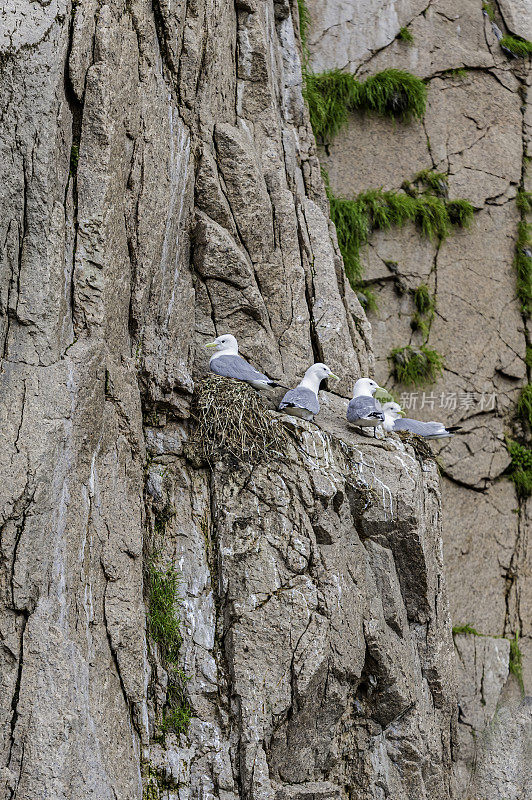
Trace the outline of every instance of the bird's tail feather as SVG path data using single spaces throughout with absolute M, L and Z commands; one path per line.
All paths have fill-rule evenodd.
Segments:
M 448 432 L 455 433 L 463 430 L 461 426 L 446 426 L 446 429 Z

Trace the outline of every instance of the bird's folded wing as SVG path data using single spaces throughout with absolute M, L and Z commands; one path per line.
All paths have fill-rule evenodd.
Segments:
M 371 415 L 378 416 L 381 411 L 381 404 L 374 400 L 374 398 L 367 396 L 362 396 L 360 397 L 354 398 L 349 402 L 347 414 L 348 420 L 361 419 L 368 419 Z
M 281 409 L 288 406 L 291 407 L 302 408 L 307 410 L 314 414 L 318 413 L 320 408 L 317 396 L 312 390 L 302 387 L 296 387 L 296 388 L 288 391 L 283 398 L 279 407 Z
M 401 430 L 416 434 L 420 436 L 432 436 L 445 433 L 445 428 L 442 423 L 432 422 L 424 422 L 408 418 L 394 420 L 394 430 Z
M 236 355 L 227 355 L 213 359 L 210 363 L 210 370 L 218 375 L 244 381 L 257 381 L 262 380 L 268 382 L 271 381 L 267 376 L 261 373 L 253 367 L 244 359 L 240 356 Z

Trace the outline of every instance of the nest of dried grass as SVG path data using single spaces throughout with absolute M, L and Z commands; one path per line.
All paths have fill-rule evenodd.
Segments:
M 196 463 L 207 463 L 211 466 L 220 462 L 234 466 L 256 464 L 265 458 L 282 458 L 287 452 L 288 437 L 280 421 L 268 413 L 258 393 L 244 382 L 213 375 L 196 382 L 191 412 L 193 422 L 186 455 Z
M 430 458 L 435 459 L 435 455 L 429 442 L 422 437 L 407 431 L 396 431 L 395 433 L 404 441 L 411 446 L 421 459 Z

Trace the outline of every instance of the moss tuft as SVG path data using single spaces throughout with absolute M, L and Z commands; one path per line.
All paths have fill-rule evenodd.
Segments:
M 511 53 L 515 56 L 524 58 L 532 53 L 532 42 L 524 39 L 509 35 L 504 35 L 499 42 L 500 46 Z
M 471 203 L 464 199 L 457 199 L 453 200 L 449 200 L 446 205 L 449 218 L 451 224 L 459 227 L 466 228 L 470 226 L 474 215 L 474 209 Z
M 349 112 L 356 107 L 359 90 L 359 85 L 354 76 L 336 69 L 319 74 L 309 73 L 305 75 L 303 94 L 308 105 L 311 124 L 316 138 L 325 141 L 330 141 L 340 130 L 347 123 Z
M 424 82 L 418 77 L 407 72 L 394 69 L 389 69 L 368 78 L 365 82 L 360 84 L 357 110 L 374 112 L 383 116 L 393 117 L 408 121 L 414 118 L 422 119 L 426 110 L 427 88 Z
M 434 307 L 434 300 L 426 284 L 420 284 L 413 292 L 414 303 L 418 311 L 422 314 L 428 314 Z
M 307 37 L 311 21 L 309 12 L 305 0 L 297 0 L 299 20 L 299 29 L 304 58 L 306 60 L 308 53 L 308 48 Z
M 506 442 L 507 449 L 511 459 L 511 463 L 508 468 L 507 473 L 509 479 L 514 483 L 517 495 L 519 499 L 526 499 L 532 495 L 532 450 L 529 448 L 507 437 Z
M 404 385 L 422 385 L 435 382 L 444 370 L 444 358 L 435 350 L 423 344 L 419 349 L 409 345 L 391 351 L 389 358 L 391 362 L 395 380 Z
M 422 118 L 425 112 L 426 105 L 427 87 L 421 79 L 407 72 L 393 69 L 386 70 L 368 78 L 363 82 L 359 82 L 352 74 L 336 69 L 317 74 L 306 72 L 304 76 L 304 86 L 303 93 L 308 105 L 311 124 L 316 138 L 325 142 L 330 141 L 347 122 L 349 113 L 355 111 L 364 111 L 407 121 L 415 117 Z
M 517 296 L 521 303 L 521 308 L 522 312 L 525 316 L 529 316 L 532 309 L 532 244 L 531 227 L 527 222 L 523 213 L 521 219 L 518 225 L 518 229 L 514 261 L 514 265 L 517 273 Z
M 358 292 L 362 275 L 362 267 L 360 261 L 360 249 L 368 240 L 372 230 L 386 230 L 394 226 L 401 227 L 408 223 L 415 223 L 420 229 L 422 234 L 432 239 L 444 239 L 449 233 L 452 226 L 467 226 L 470 220 L 469 215 L 457 215 L 454 209 L 456 203 L 464 203 L 473 210 L 467 201 L 457 200 L 447 201 L 428 193 L 415 196 L 401 192 L 385 191 L 378 189 L 370 190 L 351 199 L 336 196 L 332 193 L 326 174 L 323 174 L 330 206 L 330 216 L 336 227 L 338 242 L 344 261 L 346 274 L 352 287 Z M 449 207 L 453 207 L 452 222 L 449 212 Z
M 532 384 L 528 383 L 522 390 L 517 405 L 517 411 L 522 420 L 532 429 Z
M 493 22 L 495 18 L 495 12 L 493 6 L 488 2 L 483 2 L 482 5 L 482 9 L 483 11 L 489 19 Z
M 163 741 L 167 733 L 171 731 L 178 735 L 186 734 L 192 717 L 192 710 L 185 693 L 185 687 L 190 678 L 184 674 L 182 670 L 178 670 L 172 677 L 172 683 L 168 685 L 166 705 L 163 710 L 163 716 L 162 721 L 159 727 L 159 733 Z
M 532 369 L 532 346 L 527 344 L 526 348 L 525 363 L 528 368 Z
M 448 191 L 448 176 L 444 173 L 436 172 L 432 170 L 426 169 L 417 173 L 413 180 L 413 183 L 421 183 L 430 191 L 435 195 L 446 196 Z
M 150 636 L 158 644 L 161 655 L 168 668 L 168 679 L 166 701 L 163 711 L 162 721 L 159 727 L 159 737 L 163 740 L 170 730 L 178 735 L 186 733 L 192 714 L 192 710 L 186 696 L 185 686 L 189 679 L 178 665 L 178 661 L 182 638 L 180 630 L 181 622 L 177 609 L 181 599 L 179 595 L 179 576 L 172 564 L 165 570 L 160 570 L 153 561 L 149 564 L 148 573 L 149 601 L 148 621 Z
M 176 608 L 180 600 L 179 591 L 179 576 L 172 565 L 162 572 L 153 561 L 148 566 L 149 605 L 148 620 L 150 633 L 153 639 L 159 646 L 161 654 L 167 663 L 176 665 L 182 640 L 180 629 L 180 620 Z
M 428 286 L 422 284 L 411 292 L 416 310 L 411 321 L 411 326 L 414 331 L 420 331 L 425 339 L 428 339 L 431 324 L 433 320 L 436 306 L 435 299 L 430 293 Z
M 510 640 L 509 670 L 516 678 L 524 695 L 524 683 L 523 679 L 522 656 L 519 646 L 519 637 L 516 631 L 514 638 Z
M 519 190 L 516 196 L 516 204 L 518 209 L 523 215 L 532 212 L 532 192 L 528 192 L 523 190 Z
M 287 438 L 284 428 L 278 420 L 267 413 L 257 392 L 244 382 L 211 375 L 196 383 L 191 412 L 194 422 L 192 433 L 187 448 L 187 456 L 195 461 L 213 466 L 216 462 L 223 462 L 234 466 L 255 464 L 267 457 L 281 457 L 286 452 Z
M 357 286 L 357 296 L 359 301 L 366 312 L 370 311 L 376 313 L 378 310 L 378 306 L 375 294 L 369 286 L 362 283 Z
M 401 27 L 401 28 L 396 38 L 399 40 L 409 44 L 414 44 L 414 37 L 410 30 L 406 27 Z
M 453 635 L 468 634 L 478 636 L 483 636 L 485 635 L 479 632 L 469 624 L 464 624 L 466 625 L 453 626 L 452 631 Z

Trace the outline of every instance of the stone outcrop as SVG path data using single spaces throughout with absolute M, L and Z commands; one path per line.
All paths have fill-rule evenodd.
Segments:
M 372 188 L 398 189 L 421 170 L 431 169 L 448 174 L 449 198 L 469 198 L 475 209 L 473 225 L 438 244 L 422 238 L 413 227 L 374 233 L 362 254 L 366 277 L 377 295 L 378 313 L 368 313 L 372 326 L 377 379 L 399 393 L 413 389 L 394 383 L 388 358 L 392 348 L 423 341 L 410 327 L 415 308 L 410 290 L 426 283 L 436 299 L 436 311 L 428 343 L 445 356 L 446 368 L 438 384 L 414 392 L 410 399 L 412 416 L 462 424 L 466 433 L 442 445 L 444 553 L 453 625 L 470 624 L 487 635 L 520 635 L 525 685 L 530 693 L 532 656 L 530 557 L 530 505 L 517 500 L 513 485 L 502 477 L 510 460 L 503 440 L 528 373 L 524 362 L 527 334 L 516 296 L 516 277 L 513 263 L 519 213 L 514 199 L 519 188 L 531 189 L 526 167 L 530 146 L 530 63 L 511 59 L 500 48 L 491 22 L 480 2 L 466 4 L 449 0 L 362 3 L 308 0 L 311 23 L 309 34 L 310 64 L 315 71 L 340 67 L 362 78 L 391 67 L 407 70 L 425 79 L 428 87 L 427 113 L 422 121 L 407 124 L 354 113 L 346 126 L 319 155 L 336 193 L 349 196 Z M 498 25 L 508 32 L 531 39 L 532 16 L 523 3 L 508 0 L 492 4 Z M 481 693 L 475 690 L 477 705 L 473 728 L 478 734 L 495 710 L 494 702 L 484 707 Z M 475 643 L 457 648 L 460 662 L 475 657 Z M 480 798 L 515 796 L 509 783 L 507 794 L 478 788 Z M 403 25 L 414 37 L 410 44 L 397 37 Z M 465 727 L 459 737 L 463 744 L 472 723 L 459 718 Z M 470 747 L 464 745 L 463 758 L 471 765 Z M 474 680 L 465 694 L 469 708 Z M 498 671 L 498 658 L 488 669 Z
M 414 451 L 397 441 L 386 443 L 339 432 L 335 418 L 346 407 L 333 396 L 328 396 L 321 431 L 308 424 L 285 421 L 291 439 L 283 461 L 266 461 L 253 470 L 217 467 L 213 473 L 191 472 L 179 454 L 179 434 L 157 433 L 158 449 L 149 473 L 162 490 L 153 497 L 153 512 L 169 506 L 179 509 L 157 544 L 165 563 L 178 563 L 183 573 L 185 630 L 184 669 L 190 677 L 189 692 L 194 713 L 185 747 L 169 736 L 165 747 L 154 743 L 149 756 L 163 782 L 188 798 L 204 792 L 222 797 L 339 798 L 351 791 L 364 798 L 378 797 L 383 790 L 395 797 L 446 798 L 450 796 L 451 743 L 455 721 L 453 658 L 438 531 L 441 514 L 437 471 L 433 461 L 419 462 Z M 155 694 L 150 705 L 150 721 L 158 702 Z
M 342 376 L 338 394 L 347 395 L 354 377 L 373 369 L 370 329 L 360 304 L 346 282 L 327 208 L 316 150 L 302 98 L 296 3 L 285 0 L 142 0 L 22 1 L 4 5 L 0 60 L 2 193 L 0 283 L 1 340 L 0 649 L 1 787 L 6 800 L 210 797 L 283 797 L 450 798 L 451 744 L 455 714 L 449 618 L 442 566 L 438 480 L 435 465 L 394 439 L 384 445 L 344 429 L 345 402 L 328 394 L 322 430 L 286 422 L 290 438 L 284 460 L 264 462 L 251 473 L 195 467 L 183 454 L 194 381 L 207 369 L 202 344 L 228 328 L 239 337 L 243 354 L 289 384 L 316 357 Z M 160 742 L 161 712 L 167 698 L 168 674 L 155 643 L 146 637 L 146 570 L 152 558 L 181 572 L 183 640 L 181 660 L 193 716 L 187 734 Z

